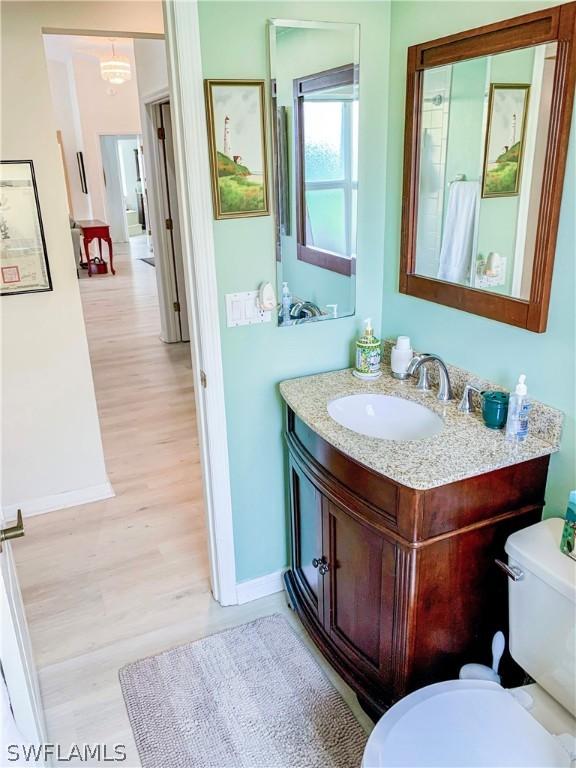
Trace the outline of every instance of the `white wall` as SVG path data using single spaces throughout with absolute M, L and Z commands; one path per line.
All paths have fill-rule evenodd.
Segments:
M 92 217 L 89 195 L 82 192 L 76 154 L 83 149 L 83 143 L 75 93 L 74 73 L 71 64 L 63 61 L 48 60 L 49 81 L 53 107 L 53 115 L 56 127 L 61 133 L 65 160 L 67 168 L 72 207 L 72 216 L 77 219 L 88 219 Z
M 135 59 L 139 94 L 141 102 L 145 102 L 168 89 L 168 77 L 165 40 L 134 40 L 134 55 Z
M 17 2 L 2 3 L 1 50 L 1 116 L 2 120 L 1 153 L 2 159 L 30 159 L 34 161 L 54 291 L 45 293 L 0 298 L 2 329 L 2 506 L 10 508 L 15 504 L 38 509 L 45 500 L 70 492 L 90 496 L 90 489 L 104 489 L 106 477 L 87 343 L 69 230 L 64 176 L 57 143 L 41 29 L 84 31 L 148 33 L 163 34 L 161 2 Z
M 93 210 L 94 218 L 107 220 L 106 200 L 101 158 L 100 135 L 137 134 L 141 133 L 137 83 L 134 71 L 135 65 L 132 51 L 129 55 L 132 65 L 133 75 L 131 80 L 121 85 L 111 85 L 103 80 L 100 74 L 99 60 L 91 56 L 74 56 L 73 63 L 77 97 L 82 129 L 87 180 Z

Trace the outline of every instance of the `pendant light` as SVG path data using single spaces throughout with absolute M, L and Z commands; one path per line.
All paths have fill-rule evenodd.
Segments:
M 101 77 L 106 81 L 118 86 L 131 79 L 131 67 L 128 57 L 115 54 L 114 40 L 111 39 L 112 56 L 101 60 L 100 67 Z

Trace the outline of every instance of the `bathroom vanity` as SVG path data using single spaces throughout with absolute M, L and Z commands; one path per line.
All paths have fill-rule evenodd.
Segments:
M 441 404 L 434 396 L 418 393 L 412 382 L 398 382 L 386 374 L 376 382 L 358 382 L 347 370 L 283 382 L 280 388 L 286 404 L 286 436 L 289 458 L 291 537 L 291 565 L 284 578 L 290 602 L 323 654 L 357 693 L 364 708 L 375 717 L 406 693 L 430 683 L 457 677 L 461 665 L 469 661 L 488 663 L 493 632 L 507 627 L 507 577 L 494 561 L 505 560 L 504 543 L 511 533 L 540 520 L 550 454 L 557 450 L 562 414 L 536 404 L 533 434 L 513 453 L 501 433 L 485 429 L 478 417 L 459 414 L 456 402 Z M 422 403 L 443 419 L 443 431 L 429 438 L 402 442 L 367 437 L 344 428 L 328 415 L 327 405 L 338 397 L 358 393 L 386 393 Z

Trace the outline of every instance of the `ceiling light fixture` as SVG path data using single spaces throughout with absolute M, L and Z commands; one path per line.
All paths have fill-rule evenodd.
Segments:
M 100 67 L 101 77 L 106 81 L 118 86 L 131 79 L 132 73 L 129 59 L 125 56 L 117 55 L 115 52 L 114 40 L 111 40 L 112 52 L 111 56 L 100 61 Z

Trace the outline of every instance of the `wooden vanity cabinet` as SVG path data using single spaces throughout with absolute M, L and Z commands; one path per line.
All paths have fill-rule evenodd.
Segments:
M 494 559 L 505 560 L 504 543 L 510 534 L 541 519 L 548 464 L 547 456 L 425 491 L 405 487 L 355 462 L 323 440 L 288 409 L 286 437 L 289 451 L 291 534 L 291 565 L 284 579 L 291 604 L 323 654 L 356 692 L 365 709 L 375 718 L 402 696 L 424 685 L 457 677 L 461 665 L 468 662 L 490 663 L 491 639 L 497 629 L 507 630 L 507 578 Z

